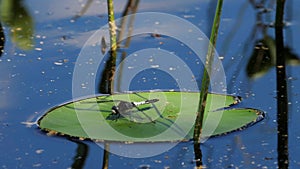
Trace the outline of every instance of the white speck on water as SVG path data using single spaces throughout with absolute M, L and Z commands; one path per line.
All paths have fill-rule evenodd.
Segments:
M 159 65 L 153 65 L 149 66 L 152 68 L 159 68 Z
M 195 18 L 195 15 L 183 15 L 184 18 Z
M 86 87 L 84 83 L 82 83 L 81 86 L 81 88 L 85 89 Z
M 154 160 L 155 163 L 162 163 L 162 161 L 160 160 Z
M 36 154 L 40 154 L 43 153 L 44 150 L 42 149 L 38 149 L 34 152 L 36 152 Z
M 43 166 L 39 163 L 35 164 L 33 164 L 33 167 L 39 167 Z
M 173 67 L 169 67 L 170 72 L 171 71 L 175 70 L 177 69 Z
M 9 77 L 13 78 L 17 76 L 17 74 L 11 74 L 11 76 Z
M 126 68 L 130 69 L 134 69 L 134 67 L 133 66 L 129 66 Z
M 26 56 L 26 54 L 19 53 L 18 55 L 21 56 Z
M 57 61 L 53 63 L 58 66 L 60 66 L 64 64 L 61 62 L 57 62 Z
M 146 164 L 143 164 L 138 167 L 141 169 L 150 169 L 150 165 Z
M 35 48 L 36 51 L 42 51 L 42 48 Z

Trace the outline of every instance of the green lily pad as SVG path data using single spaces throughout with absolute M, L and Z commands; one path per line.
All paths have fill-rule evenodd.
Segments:
M 195 119 L 198 106 L 199 93 L 193 92 L 141 92 L 137 93 L 132 93 L 96 96 L 66 103 L 53 108 L 48 111 L 38 121 L 38 126 L 43 130 L 52 133 L 99 141 L 143 142 L 152 142 L 175 141 L 188 140 L 192 138 Z M 202 137 L 209 137 L 224 134 L 247 127 L 262 119 L 264 115 L 262 111 L 247 108 L 243 109 L 235 109 L 231 108 L 232 105 L 238 103 L 240 99 L 231 95 L 209 94 L 207 101 Z M 120 116 L 112 113 L 112 107 L 118 105 L 120 101 L 135 102 L 140 102 L 150 99 L 159 99 L 154 103 L 141 105 L 133 108 Z

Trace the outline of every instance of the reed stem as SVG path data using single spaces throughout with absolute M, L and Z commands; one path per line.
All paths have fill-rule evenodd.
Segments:
M 214 59 L 214 49 L 215 49 L 218 32 L 219 25 L 220 21 L 223 0 L 218 0 L 218 2 L 215 15 L 211 34 L 210 39 L 210 43 L 208 49 L 205 65 L 200 92 L 200 97 L 198 107 L 196 120 L 195 124 L 194 133 L 193 137 L 194 141 L 200 143 L 201 136 L 203 123 L 203 119 L 205 110 L 206 103 L 210 81 L 209 75 L 211 74 L 211 69 L 212 63 Z

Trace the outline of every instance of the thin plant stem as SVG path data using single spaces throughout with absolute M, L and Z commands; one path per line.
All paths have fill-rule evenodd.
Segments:
M 223 0 L 218 0 L 218 2 L 215 15 L 211 34 L 210 39 L 210 43 L 208 49 L 206 60 L 205 67 L 202 80 L 200 96 L 198 107 L 196 120 L 195 124 L 194 133 L 193 137 L 194 141 L 199 143 L 200 141 L 202 130 L 204 113 L 205 111 L 206 103 L 210 81 L 209 75 L 211 74 L 211 69 L 212 63 L 214 59 L 214 51 L 216 44 L 217 37 L 221 14 L 222 4 L 223 4 Z
M 116 67 L 117 45 L 117 35 L 116 31 L 117 27 L 116 28 L 114 13 L 113 0 L 107 0 L 108 12 L 109 34 L 110 32 L 110 50 L 109 54 L 110 54 L 109 58 L 106 63 L 105 69 L 103 71 L 102 75 L 102 79 L 100 83 L 99 89 L 100 93 L 104 93 L 113 94 L 114 92 L 114 85 L 113 80 L 114 82 L 114 76 Z
M 116 41 L 117 34 L 116 32 L 117 28 L 115 22 L 114 11 L 113 0 L 107 0 L 108 8 L 108 21 L 109 25 L 110 39 L 111 46 L 110 46 L 112 51 L 115 51 L 117 48 L 117 39 Z
M 286 61 L 284 49 L 283 25 L 283 21 L 285 0 L 277 0 L 276 11 L 275 28 L 276 50 L 276 68 L 277 90 L 277 131 L 278 143 L 277 141 L 278 163 L 278 167 L 282 169 L 289 168 L 288 137 L 288 103 L 287 92 L 286 69 Z
M 114 13 L 113 0 L 107 0 L 108 12 L 109 34 L 110 32 L 110 56 L 106 64 L 106 66 L 102 74 L 102 80 L 100 84 L 100 92 L 103 91 L 101 92 L 112 94 L 114 89 L 113 84 L 114 77 L 116 64 L 116 58 L 117 52 L 116 54 L 117 46 L 117 41 L 116 36 L 117 38 L 116 27 L 117 29 L 115 22 Z M 103 162 L 102 169 L 107 169 L 109 164 L 109 147 L 110 147 L 109 143 L 104 143 L 105 148 L 104 149 Z

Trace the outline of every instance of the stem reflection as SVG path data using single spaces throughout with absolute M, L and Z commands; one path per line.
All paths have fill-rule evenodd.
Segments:
M 277 145 L 278 159 L 278 167 L 282 169 L 288 168 L 289 164 L 288 149 L 288 105 L 287 92 L 286 71 L 286 67 L 284 47 L 283 28 L 283 24 L 284 8 L 285 0 L 277 0 L 276 13 L 275 31 L 276 47 L 276 72 L 277 78 L 276 76 L 277 82 L 277 110 L 278 108 L 277 117 L 277 133 L 278 141 Z

